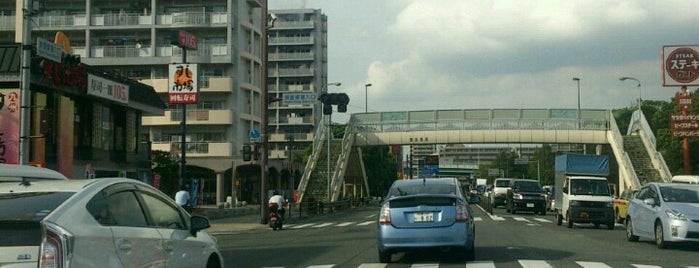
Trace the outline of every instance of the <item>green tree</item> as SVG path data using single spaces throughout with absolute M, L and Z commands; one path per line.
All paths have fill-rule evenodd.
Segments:
M 152 172 L 159 174 L 161 178 L 159 185 L 159 189 L 164 193 L 168 195 L 173 196 L 178 191 L 180 187 L 179 182 L 179 164 L 178 159 L 175 159 L 169 152 L 157 150 L 151 151 L 151 157 L 154 167 Z
M 365 167 L 368 185 L 370 192 L 373 196 L 384 196 L 387 192 L 392 183 L 396 180 L 397 175 L 396 160 L 396 156 L 391 151 L 389 146 L 370 146 L 362 148 L 362 156 Z
M 539 174 L 541 177 L 541 185 L 551 185 L 554 183 L 555 171 L 555 156 L 552 151 L 552 147 L 548 144 L 544 144 L 541 148 L 538 149 L 533 153 L 531 161 L 529 163 L 527 177 L 531 179 L 538 179 Z

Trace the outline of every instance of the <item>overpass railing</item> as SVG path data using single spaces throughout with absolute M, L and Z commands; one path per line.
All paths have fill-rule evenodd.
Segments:
M 357 114 L 353 114 L 349 121 L 354 124 L 356 132 L 393 132 L 416 131 L 453 130 L 463 130 L 486 129 L 496 130 L 501 129 L 518 129 L 577 130 L 608 130 L 610 126 L 610 120 L 611 112 L 607 110 L 581 110 L 579 118 L 576 109 L 499 109 L 489 110 L 477 109 L 475 110 L 441 110 L 419 111 L 389 112 L 381 112 Z

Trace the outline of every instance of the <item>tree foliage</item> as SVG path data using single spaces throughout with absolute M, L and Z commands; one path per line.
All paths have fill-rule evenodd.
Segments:
M 397 176 L 396 157 L 391 151 L 389 146 L 371 146 L 362 148 L 362 156 L 365 167 L 367 178 L 368 187 L 372 196 L 384 196 Z

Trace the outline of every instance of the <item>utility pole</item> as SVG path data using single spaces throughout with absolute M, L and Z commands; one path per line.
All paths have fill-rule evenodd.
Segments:
M 17 12 L 16 16 L 23 16 L 21 31 L 16 31 L 22 33 L 21 37 L 22 53 L 21 83 L 20 87 L 21 91 L 20 102 L 19 150 L 18 163 L 20 165 L 25 165 L 28 163 L 29 151 L 29 134 L 31 113 L 30 100 L 31 95 L 30 88 L 31 81 L 30 77 L 31 69 L 31 37 L 32 21 L 31 17 L 34 15 L 33 4 L 33 0 L 24 0 L 24 7 L 21 12 Z M 21 1 L 17 1 L 18 9 Z

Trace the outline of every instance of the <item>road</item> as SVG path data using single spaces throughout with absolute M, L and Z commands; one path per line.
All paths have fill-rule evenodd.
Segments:
M 644 240 L 634 243 L 626 241 L 624 225 L 617 224 L 612 231 L 603 227 L 596 230 L 591 224 L 576 224 L 572 229 L 556 225 L 552 212 L 544 216 L 523 213 L 514 215 L 508 214 L 501 208 L 495 208 L 492 216 L 475 205 L 474 214 L 476 225 L 476 260 L 468 263 L 453 257 L 450 252 L 428 251 L 393 254 L 392 264 L 379 264 L 376 246 L 376 223 L 378 207 L 368 207 L 345 212 L 307 218 L 290 223 L 281 231 L 273 231 L 261 225 L 243 230 L 217 233 L 219 244 L 227 267 L 388 267 L 515 267 L 583 267 L 587 268 L 626 267 L 648 268 L 659 267 L 699 267 L 699 244 L 678 245 L 666 250 L 657 249 L 651 240 Z

